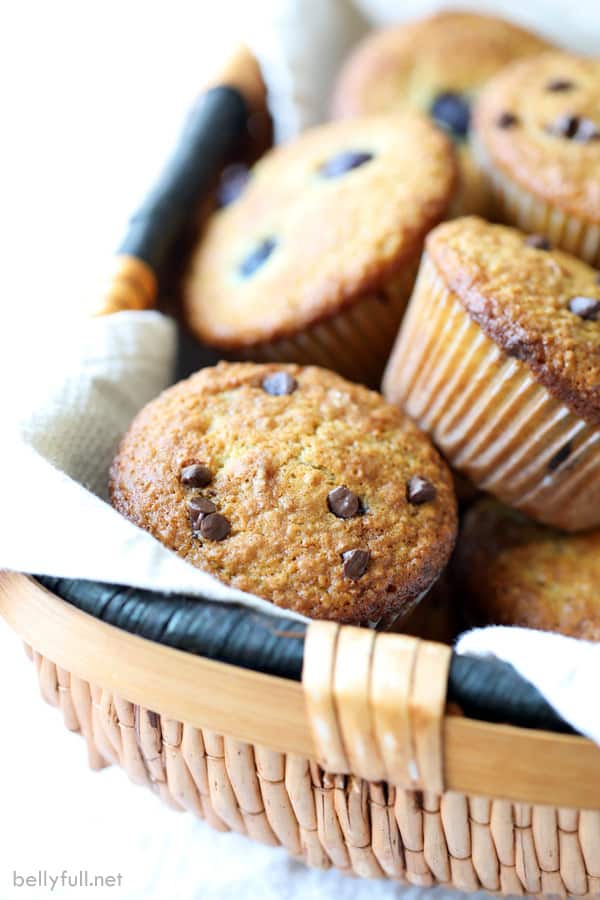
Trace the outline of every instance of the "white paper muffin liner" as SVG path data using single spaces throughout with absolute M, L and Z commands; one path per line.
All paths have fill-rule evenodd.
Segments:
M 333 369 L 348 379 L 374 387 L 378 385 L 389 354 L 404 314 L 415 280 L 417 266 L 417 262 L 409 265 L 376 292 L 370 293 L 334 315 L 288 338 L 253 345 L 227 354 L 228 358 L 265 362 L 292 362 L 304 365 L 311 364 Z
M 383 392 L 389 400 L 400 405 L 430 435 L 453 467 L 467 475 L 475 485 L 541 522 L 571 531 L 600 526 L 600 428 L 582 420 L 538 382 L 525 363 L 504 353 L 470 317 L 456 296 L 446 287 L 429 258 L 424 256 L 418 280 L 399 336 L 384 377 Z
M 504 173 L 495 168 L 479 140 L 475 140 L 472 145 L 474 158 L 478 161 L 487 181 L 493 217 L 509 225 L 515 226 L 525 232 L 539 234 L 547 237 L 553 247 L 562 249 L 596 267 L 600 266 L 600 224 L 592 223 L 568 213 L 531 193 L 515 182 Z

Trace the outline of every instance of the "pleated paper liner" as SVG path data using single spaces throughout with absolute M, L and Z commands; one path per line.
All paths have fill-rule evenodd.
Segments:
M 462 144 L 456 148 L 459 161 L 459 187 L 455 195 L 450 211 L 449 218 L 471 215 L 478 215 L 486 218 L 491 211 L 491 197 L 486 176 L 474 157 L 470 145 Z
M 466 474 L 476 485 L 541 522 L 572 531 L 600 525 L 600 429 L 577 416 L 536 381 L 526 364 L 505 354 L 469 316 L 456 296 L 446 287 L 429 258 L 425 256 L 405 320 L 384 377 L 384 393 L 388 399 L 402 406 L 431 436 L 454 468 Z
M 304 365 L 311 364 L 333 369 L 348 379 L 377 387 L 406 308 L 415 279 L 418 262 L 415 261 L 377 291 L 365 296 L 331 317 L 287 338 L 254 345 L 227 354 L 227 358 L 266 362 L 292 362 Z
M 540 234 L 548 238 L 553 247 L 562 249 L 594 266 L 600 266 L 600 224 L 587 221 L 565 212 L 559 208 L 535 196 L 494 167 L 479 141 L 474 141 L 473 152 L 487 179 L 493 217 L 507 224 L 512 225 L 526 232 Z

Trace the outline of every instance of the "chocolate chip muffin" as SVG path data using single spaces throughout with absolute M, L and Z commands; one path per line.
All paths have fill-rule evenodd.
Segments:
M 557 632 L 579 638 L 600 641 L 600 530 L 595 530 L 576 535 L 571 535 L 534 523 L 523 515 L 487 498 L 480 502 L 468 512 L 462 523 L 453 569 L 469 618 L 477 623 L 515 625 Z
M 474 484 L 542 522 L 572 531 L 600 525 L 600 283 L 597 271 L 578 259 L 552 248 L 545 238 L 470 217 L 439 225 L 428 237 L 422 266 L 410 305 L 384 378 L 384 393 L 388 399 L 399 404 L 430 434 L 452 465 L 469 477 Z
M 465 12 L 446 11 L 426 18 L 374 32 L 361 42 L 347 61 L 339 77 L 333 100 L 333 115 L 341 118 L 395 112 L 413 108 L 424 111 L 452 137 L 459 148 L 461 168 L 460 212 L 482 212 L 486 209 L 485 183 L 470 153 L 467 142 L 472 101 L 484 83 L 511 60 L 548 50 L 548 44 L 536 35 L 498 18 Z
M 309 362 L 328 366 L 353 379 L 377 384 L 412 288 L 425 233 L 446 215 L 458 179 L 452 144 L 421 115 L 409 114 L 399 117 L 380 117 L 327 125 L 308 131 L 291 143 L 272 150 L 257 165 L 239 198 L 213 216 L 193 257 L 185 291 L 186 323 L 200 340 L 232 358 Z
M 359 624 L 387 623 L 408 613 L 441 573 L 452 550 L 456 531 L 456 504 L 449 471 L 426 437 L 399 411 L 374 392 L 348 382 L 332 372 L 313 367 L 219 363 L 170 388 L 140 412 L 123 439 L 111 471 L 110 490 L 113 506 L 186 560 L 231 585 L 309 616 Z
M 512 64 L 494 78 L 479 97 L 474 117 L 474 147 L 495 198 L 497 215 L 503 220 L 527 231 L 536 231 L 558 246 L 595 265 L 600 265 L 600 60 L 554 52 Z

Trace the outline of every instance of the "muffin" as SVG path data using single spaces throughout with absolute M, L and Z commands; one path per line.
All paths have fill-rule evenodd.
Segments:
M 239 198 L 213 216 L 193 256 L 184 294 L 185 315 L 190 329 L 201 341 L 231 358 L 270 361 L 308 362 L 328 366 L 355 380 L 377 384 L 414 282 L 424 237 L 447 213 L 458 179 L 452 144 L 425 117 L 412 113 L 398 117 L 382 117 L 329 124 L 306 132 L 296 140 L 272 150 L 254 168 L 248 183 Z
M 450 473 L 428 439 L 396 408 L 386 403 L 380 395 L 316 367 L 221 363 L 171 387 L 140 412 L 123 439 L 111 471 L 110 494 L 114 507 L 187 561 L 228 584 L 309 616 L 359 624 L 385 624 L 408 613 L 444 569 L 454 543 L 457 528 L 456 505 Z
M 474 115 L 474 151 L 484 170 L 494 197 L 497 216 L 506 222 L 546 236 L 552 243 L 595 265 L 600 265 L 600 60 L 553 52 L 512 64 L 494 78 L 481 94 Z
M 478 486 L 540 521 L 571 531 L 600 525 L 600 285 L 597 272 L 585 263 L 550 247 L 545 239 L 470 216 L 441 225 L 428 236 L 421 269 L 408 311 L 384 377 L 384 395 L 404 408 L 431 436 L 451 464 Z
M 403 111 L 408 108 L 417 108 L 428 114 L 451 135 L 459 148 L 462 186 L 459 203 L 461 213 L 484 212 L 486 208 L 485 183 L 470 153 L 467 142 L 472 101 L 483 84 L 500 69 L 513 60 L 548 50 L 548 44 L 539 37 L 515 25 L 497 18 L 465 12 L 447 11 L 422 19 L 374 32 L 360 43 L 343 68 L 336 87 L 332 106 L 334 116 L 341 118 Z
M 571 535 L 534 523 L 523 515 L 487 498 L 472 508 L 463 520 L 453 570 L 470 618 L 478 623 L 516 625 L 549 631 L 555 631 L 578 638 L 600 641 L 600 530 L 595 530 L 576 535 Z

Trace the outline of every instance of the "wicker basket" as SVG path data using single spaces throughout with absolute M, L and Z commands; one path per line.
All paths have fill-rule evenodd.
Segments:
M 582 737 L 474 720 L 446 706 L 450 648 L 415 638 L 313 621 L 297 641 L 303 663 L 300 681 L 210 659 L 137 636 L 77 608 L 27 576 L 0 572 L 0 612 L 25 643 L 36 668 L 43 699 L 61 709 L 66 727 L 83 735 L 92 769 L 115 763 L 123 767 L 134 782 L 152 788 L 170 806 L 191 811 L 219 830 L 234 830 L 264 843 L 283 846 L 310 865 L 367 877 L 387 878 L 416 885 L 447 884 L 466 891 L 482 889 L 506 894 L 589 895 L 600 894 L 600 749 Z M 104 311 L 152 304 L 156 281 L 145 263 L 126 256 L 104 301 Z M 264 102 L 254 62 L 246 56 L 230 80 L 243 89 L 250 83 L 253 108 Z

